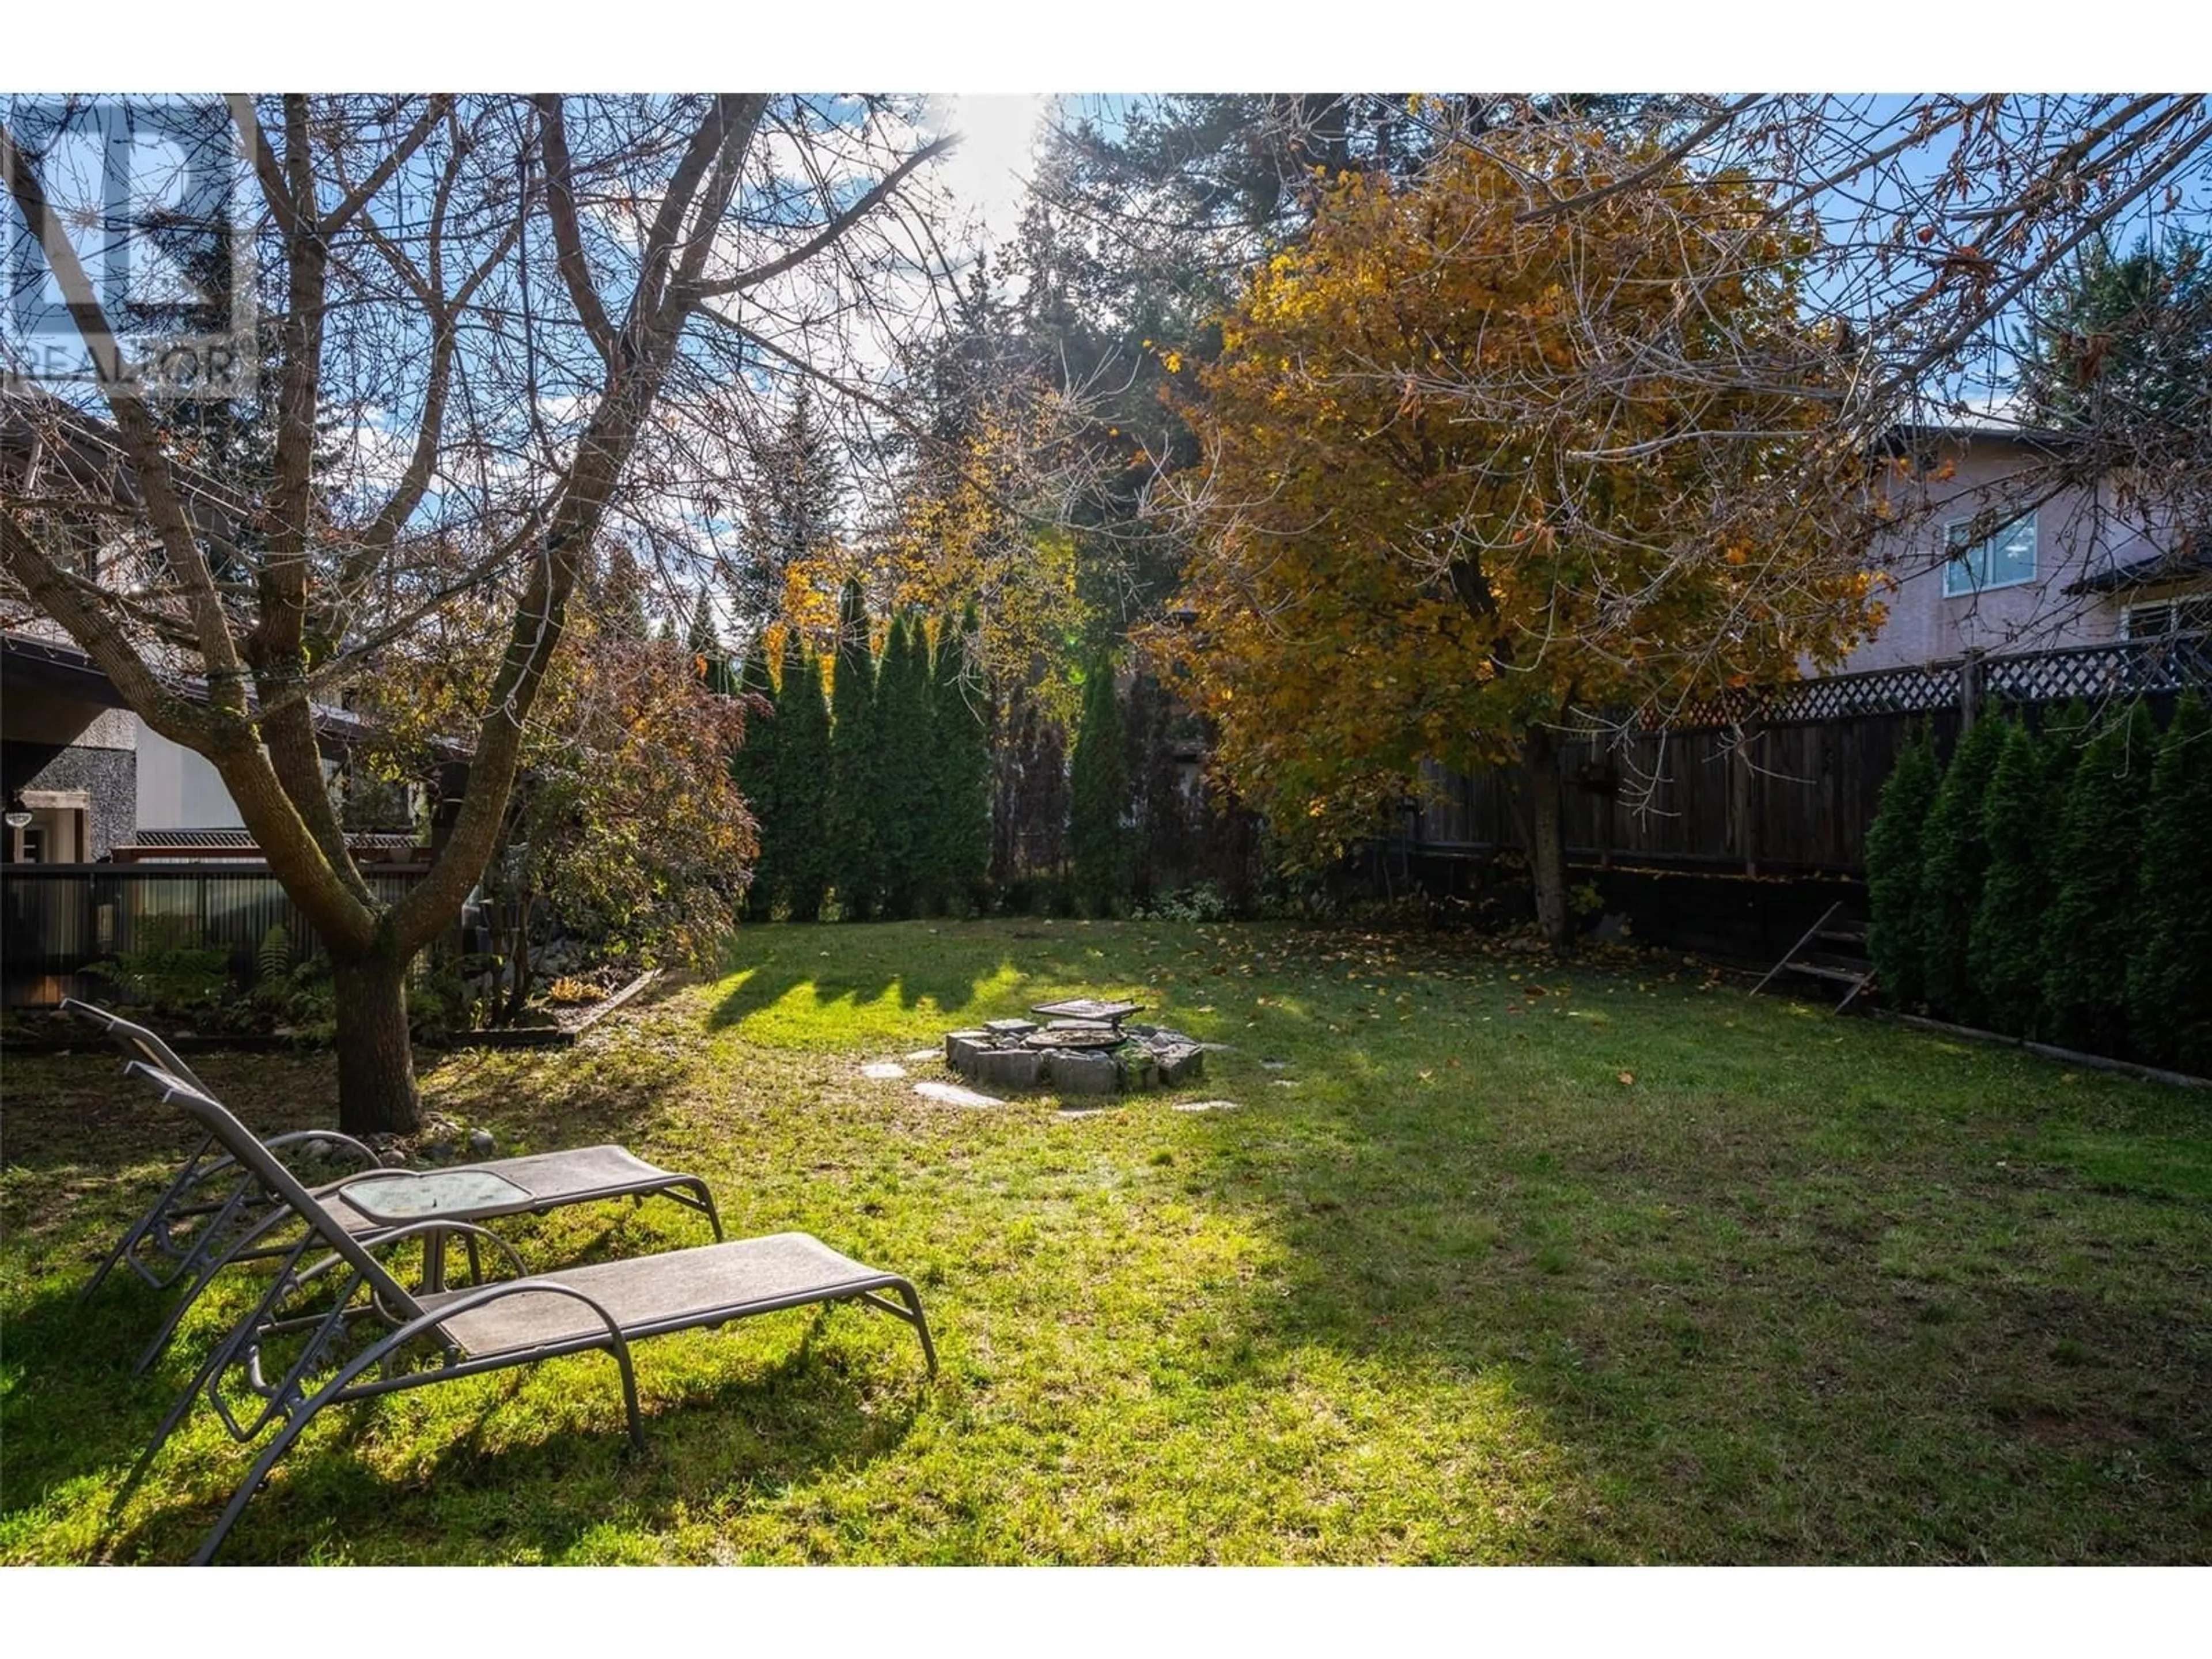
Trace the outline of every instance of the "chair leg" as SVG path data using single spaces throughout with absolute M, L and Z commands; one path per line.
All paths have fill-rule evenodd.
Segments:
M 909 1323 L 916 1330 L 922 1346 L 928 1372 L 933 1377 L 939 1369 L 937 1354 L 917 1291 L 908 1281 L 899 1279 L 888 1287 L 896 1291 L 905 1306 L 896 1306 L 871 1291 L 861 1291 L 853 1299 Z
M 215 1143 L 204 1139 L 150 1206 L 130 1227 L 79 1293 L 79 1302 L 87 1302 L 117 1267 L 131 1261 L 137 1245 L 158 1227 L 201 1175 L 203 1164 Z M 162 1286 L 141 1267 L 138 1271 L 158 1288 Z
M 699 1179 L 684 1182 L 697 1194 L 698 1205 L 709 1221 L 716 1240 L 720 1242 L 726 1237 L 725 1231 L 711 1192 L 706 1182 Z
M 123 1503 L 143 1478 L 163 1446 L 189 1415 L 200 1391 L 226 1361 L 234 1346 L 228 1338 L 219 1342 L 179 1396 L 119 1488 L 110 1510 L 111 1518 L 119 1511 Z
M 628 1430 L 633 1452 L 642 1454 L 647 1448 L 633 1364 L 626 1346 L 613 1347 L 609 1350 L 617 1364 L 623 1391 Z
M 185 1316 L 211 1281 L 214 1275 L 211 1272 L 186 1279 L 182 1291 L 147 1346 L 133 1364 L 132 1375 L 144 1375 L 160 1358 Z
M 170 1284 L 183 1285 L 180 1296 L 149 1344 L 134 1364 L 133 1375 L 144 1374 L 157 1360 L 192 1306 L 225 1267 L 245 1257 L 283 1223 L 290 1212 L 279 1206 L 252 1222 L 227 1245 L 218 1246 L 243 1206 L 244 1189 L 220 1207 L 207 1224 L 207 1231 L 183 1260 Z
M 284 1422 L 275 1438 L 256 1460 L 247 1475 L 234 1492 L 222 1516 L 193 1556 L 191 1565 L 209 1565 L 249 1501 L 258 1490 L 278 1460 L 316 1413 L 323 1401 L 319 1396 Z
M 910 1283 L 902 1280 L 894 1287 L 911 1312 L 913 1324 L 917 1332 L 925 1354 L 927 1373 L 933 1377 L 939 1367 L 937 1353 L 917 1291 Z
M 149 1212 L 125 1232 L 120 1242 L 110 1251 L 88 1282 L 82 1287 L 76 1299 L 80 1305 L 88 1303 L 106 1279 L 143 1237 L 150 1226 L 153 1212 Z
M 233 1359 L 258 1324 L 263 1308 L 258 1307 L 212 1346 L 210 1352 L 177 1399 L 117 1492 L 107 1513 L 111 1523 L 118 1516 L 128 1497 L 147 1474 L 165 1443 L 185 1421 L 204 1389 L 212 1389 L 216 1379 Z

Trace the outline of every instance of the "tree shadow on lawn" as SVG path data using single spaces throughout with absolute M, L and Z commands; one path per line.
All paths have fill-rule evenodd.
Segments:
M 741 932 L 728 967 L 738 977 L 708 1017 L 710 1030 L 735 1026 L 775 1006 L 796 989 L 811 988 L 817 1009 L 848 1000 L 859 1010 L 887 1002 L 908 1013 L 927 1002 L 950 1021 L 976 1018 L 1000 1012 L 1026 1012 L 1030 993 L 1045 985 L 1066 991 L 1104 989 L 1110 980 L 1107 947 L 1126 948 L 1128 942 L 1113 925 L 1039 922 L 1027 929 L 945 921 L 799 927 L 786 924 Z
M 88 1302 L 80 1303 L 75 1284 L 33 1296 L 8 1314 L 5 1328 L 9 1376 L 0 1413 L 0 1438 L 6 1444 L 6 1510 L 33 1506 L 55 1486 L 107 1468 L 119 1477 L 134 1461 L 191 1375 L 175 1348 L 145 1376 L 133 1376 L 130 1368 L 169 1306 L 163 1296 L 119 1273 Z
M 2203 1303 L 2181 1275 L 2128 1276 L 2058 1291 L 2081 1230 L 2111 1242 L 2141 1224 L 2124 1198 L 2083 1188 L 2055 1210 L 1990 1170 L 1987 1143 L 1929 1118 L 1923 1139 L 1890 1123 L 1891 1153 L 1843 1159 L 1820 1113 L 1760 1101 L 1752 1072 L 1648 1112 L 1630 1094 L 1534 1098 L 1510 1073 L 1449 1099 L 1353 1052 L 1309 1069 L 1293 1105 L 1188 1119 L 1204 1161 L 1184 1190 L 1255 1212 L 1282 1245 L 1282 1282 L 1246 1309 L 1254 1340 L 1276 1349 L 1307 1344 L 1506 1377 L 1540 1430 L 1568 1449 L 1589 1506 L 1554 1541 L 1573 1559 L 1680 1560 L 2178 1560 L 2200 1557 L 2212 1529 L 2212 1401 L 2188 1381 L 2204 1374 Z M 1267 1107 L 1272 1078 L 1210 1083 Z M 1929 1240 L 1924 1261 L 1899 1259 L 1899 1229 Z
M 104 1042 L 72 1051 L 5 1059 L 6 1116 L 0 1131 L 0 1153 L 8 1169 L 100 1180 L 113 1170 L 135 1179 L 152 1164 L 173 1173 L 204 1138 L 185 1113 L 162 1102 L 146 1084 L 125 1075 L 123 1057 Z M 264 1053 L 220 1050 L 191 1055 L 191 1064 L 218 1094 L 251 1096 L 250 1127 L 264 1138 L 290 1129 L 333 1127 L 337 1121 L 336 1062 L 328 1051 Z M 103 1167 L 95 1172 L 83 1164 L 87 1147 L 99 1147 Z
M 962 961 L 967 952 L 950 952 L 933 960 L 920 950 L 896 957 L 858 962 L 853 953 L 841 951 L 830 965 L 806 945 L 812 934 L 802 933 L 796 940 L 779 940 L 751 962 L 736 966 L 737 979 L 714 1006 L 707 1021 L 709 1030 L 739 1026 L 801 988 L 811 989 L 817 1008 L 847 1000 L 857 1008 L 890 1001 L 907 1012 L 928 1001 L 949 1019 L 957 1019 L 976 1001 L 983 988 L 1010 963 Z M 902 929 L 919 945 L 919 935 Z
M 871 1387 L 874 1356 L 850 1352 L 848 1331 L 823 1340 L 825 1321 L 867 1318 L 857 1310 L 813 1310 L 751 1322 L 756 1337 L 786 1346 L 780 1356 L 758 1364 L 759 1341 L 740 1357 L 715 1352 L 716 1333 L 659 1339 L 637 1349 L 647 1446 L 635 1455 L 622 1426 L 615 1365 L 602 1355 L 577 1356 L 333 1408 L 286 1455 L 223 1548 L 224 1561 L 298 1562 L 340 1552 L 350 1559 L 419 1562 L 568 1558 L 609 1528 L 612 1539 L 586 1555 L 623 1552 L 623 1531 L 665 1536 L 679 1517 L 769 1498 L 831 1466 L 848 1467 L 894 1451 L 911 1427 L 927 1388 L 908 1343 L 883 1358 L 887 1380 Z M 125 1369 L 138 1336 L 108 1309 L 89 1340 L 70 1297 L 48 1296 L 11 1321 L 7 1514 L 76 1509 L 95 1516 L 100 1559 L 177 1562 L 188 1559 L 273 1430 L 241 1446 L 217 1428 L 204 1402 L 116 1516 L 108 1507 L 186 1375 L 180 1361 L 136 1379 Z M 407 1449 L 405 1473 L 381 1474 L 364 1457 L 379 1442 Z M 700 1369 L 744 1370 L 702 1382 Z

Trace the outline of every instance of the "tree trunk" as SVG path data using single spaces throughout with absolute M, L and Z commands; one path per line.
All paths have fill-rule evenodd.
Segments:
M 414 1076 L 405 990 L 406 958 L 386 940 L 370 956 L 334 963 L 337 1018 L 336 1045 L 339 1072 L 339 1128 L 346 1134 L 410 1133 L 421 1126 L 421 1110 Z
M 1523 778 L 1528 804 L 1528 856 L 1538 925 L 1546 943 L 1562 950 L 1569 944 L 1563 796 L 1557 749 L 1550 731 L 1539 726 L 1531 729 L 1523 745 Z

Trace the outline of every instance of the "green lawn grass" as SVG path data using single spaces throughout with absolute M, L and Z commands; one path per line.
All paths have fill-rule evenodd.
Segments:
M 313 1428 L 246 1514 L 225 1559 L 283 1562 L 2154 1562 L 2212 1557 L 2212 1101 L 1744 994 L 1686 964 L 1564 970 L 1449 939 L 1060 921 L 748 929 L 728 975 L 614 1016 L 574 1049 L 425 1060 L 431 1106 L 494 1131 L 503 1153 L 610 1138 L 713 1180 L 734 1234 L 801 1229 L 921 1285 L 945 1360 L 933 1382 L 905 1327 L 855 1309 L 789 1313 L 639 1347 L 650 1449 L 626 1455 L 612 1367 L 591 1356 L 358 1405 Z M 187 1143 L 180 1125 L 94 1048 L 7 1064 L 0 1287 L 0 1559 L 43 1562 L 182 1559 L 248 1462 L 205 1413 L 111 1519 L 119 1480 L 250 1273 L 195 1321 L 153 1377 L 126 1371 L 161 1304 L 134 1283 L 74 1303 L 90 1262 Z M 950 1027 L 1073 993 L 1130 994 L 1217 1049 L 1200 1084 L 1079 1115 L 1040 1096 L 988 1110 L 935 1104 L 860 1068 L 936 1042 Z M 666 1206 L 567 1212 L 514 1234 L 533 1264 L 697 1243 L 704 1227 Z M 204 1072 L 264 1133 L 327 1119 L 329 1059 L 210 1055 Z

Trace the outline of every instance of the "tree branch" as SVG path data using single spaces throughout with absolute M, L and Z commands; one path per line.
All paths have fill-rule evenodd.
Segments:
M 948 134 L 918 149 L 892 169 L 856 203 L 830 222 L 818 234 L 793 250 L 728 280 L 691 285 L 690 295 L 694 300 L 721 295 L 753 288 L 794 268 L 840 240 L 892 193 L 910 173 L 933 156 L 946 153 L 957 145 L 957 137 Z
M 611 367 L 617 338 L 591 278 L 576 213 L 574 169 L 567 143 L 562 101 L 558 94 L 538 94 L 532 99 L 541 120 L 540 146 L 545 169 L 548 205 L 556 247 L 556 266 L 584 330 L 605 364 Z

